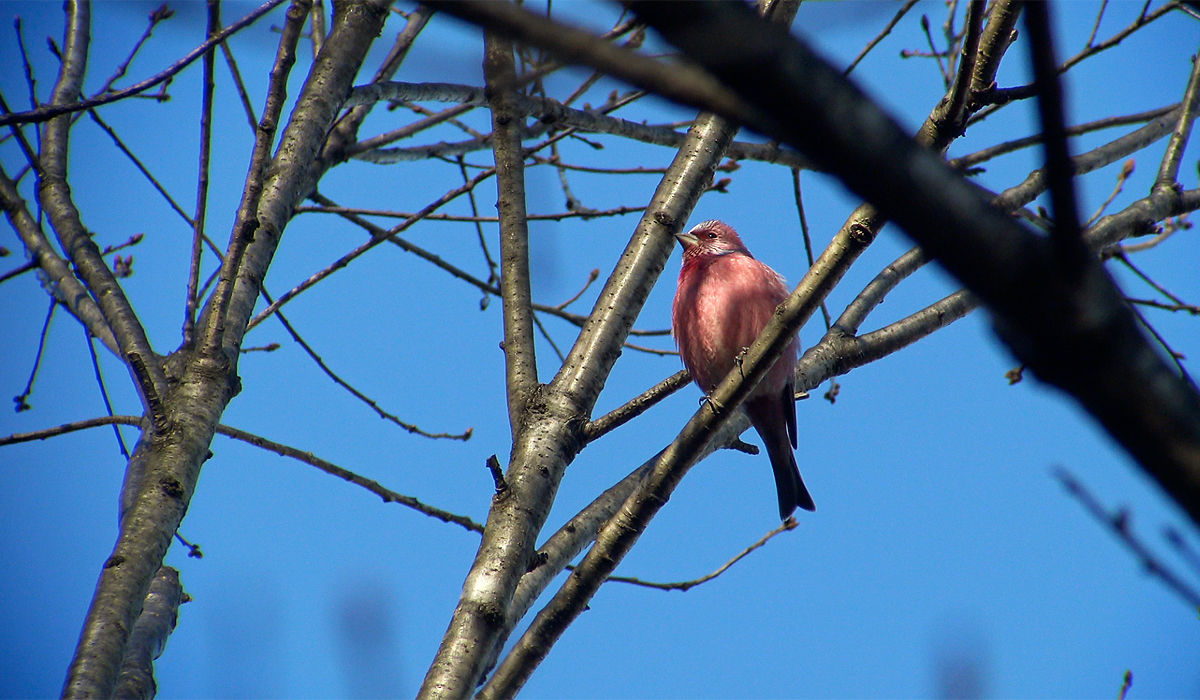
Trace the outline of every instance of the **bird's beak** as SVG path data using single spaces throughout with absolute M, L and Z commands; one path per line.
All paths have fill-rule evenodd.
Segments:
M 699 241 L 697 237 L 690 233 L 676 233 L 675 237 L 685 251 L 686 251 L 699 244 Z

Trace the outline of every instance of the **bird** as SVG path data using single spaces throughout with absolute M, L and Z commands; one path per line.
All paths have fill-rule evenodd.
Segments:
M 743 351 L 751 345 L 789 293 L 782 276 L 753 257 L 733 228 L 720 220 L 702 221 L 687 232 L 674 235 L 683 249 L 683 262 L 672 307 L 672 331 L 681 359 L 695 382 L 708 396 L 739 361 Z M 774 472 L 781 520 L 786 520 L 798 507 L 815 512 L 815 504 L 802 479 L 793 451 L 797 444 L 793 372 L 800 346 L 797 334 L 746 400 L 742 407 L 765 445 Z

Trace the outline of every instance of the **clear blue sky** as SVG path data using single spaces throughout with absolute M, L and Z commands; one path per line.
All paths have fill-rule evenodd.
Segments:
M 1163 526 L 1182 528 L 1194 548 L 1200 541 L 1185 517 L 1074 404 L 1030 379 L 1010 387 L 1003 374 L 1015 364 L 978 312 L 914 346 L 842 378 L 836 405 L 815 396 L 799 404 L 800 465 L 819 510 L 720 577 L 685 594 L 606 584 L 530 681 L 525 697 L 921 697 L 938 695 L 946 669 L 963 669 L 986 697 L 1115 697 L 1127 668 L 1134 673 L 1133 698 L 1200 696 L 1200 621 L 1073 500 L 1049 473 L 1054 464 L 1068 467 L 1109 507 L 1129 507 L 1136 532 L 1172 567 L 1189 571 L 1161 539 Z M 157 669 L 161 697 L 380 697 L 413 695 L 438 645 L 478 543 L 476 535 L 399 507 L 305 465 L 218 436 L 180 532 L 205 550 L 201 561 L 174 547 L 168 555 L 191 597 Z M 433 432 L 475 430 L 470 442 L 428 441 L 391 426 L 328 380 L 273 319 L 251 332 L 246 345 L 283 344 L 280 351 L 242 357 L 243 387 L 222 422 L 308 451 L 431 504 L 483 521 L 493 487 L 484 459 L 509 452 L 498 299 L 481 312 L 478 291 L 392 246 L 382 246 L 285 307 L 291 322 L 337 372 L 402 418 Z M 125 464 L 110 428 L 0 450 L 0 697 L 45 697 L 58 694 L 102 563 L 115 540 L 117 495 Z M 104 246 L 144 232 L 126 288 L 159 353 L 178 346 L 190 231 L 88 118 L 73 131 L 72 186 L 86 224 Z M 695 578 L 714 569 L 778 524 L 767 458 L 724 451 L 694 468 L 617 573 L 665 582 Z M 1070 117 L 1076 123 L 1178 102 L 1200 37 L 1200 22 L 1177 13 L 1069 73 Z M 750 249 L 795 284 L 805 268 L 788 170 L 746 161 L 725 193 L 706 194 L 692 219 L 722 218 L 738 228 Z M 190 213 L 194 208 L 199 74 L 198 63 L 175 78 L 166 104 L 131 101 L 100 110 Z M 669 441 L 695 409 L 700 391 L 689 387 L 583 452 L 569 468 L 549 525 L 551 530 Z M 552 305 L 572 297 L 594 267 L 606 276 L 637 221 L 633 216 L 531 224 L 534 297 Z M 81 328 L 61 310 L 53 319 L 28 413 L 0 412 L 0 436 L 104 414 Z M 857 80 L 909 128 L 915 129 L 944 92 L 939 74 L 927 60 L 898 60 L 900 49 L 925 49 L 919 14 L 941 27 L 944 5 L 922 2 L 854 73 Z M 415 211 L 462 181 L 451 164 L 351 165 L 330 173 L 320 190 L 345 206 Z M 223 244 L 242 188 L 251 133 L 221 61 L 209 233 Z M 0 286 L 0 386 L 12 397 L 25 387 L 48 302 L 35 276 L 28 274 Z M 11 106 L 29 103 L 9 19 L 21 17 L 43 100 L 57 68 L 44 39 L 62 35 L 58 2 L 0 2 L 0 88 Z M 306 213 L 289 226 L 265 285 L 277 296 L 364 240 L 363 233 L 331 216 Z M 802 6 L 795 28 L 842 66 L 893 16 L 895 3 L 813 3 Z M 439 16 L 421 37 L 396 79 L 481 84 L 478 32 Z M 142 31 L 154 3 L 97 3 L 88 91 L 102 85 Z M 123 84 L 152 75 L 202 40 L 205 5 L 183 1 L 133 64 Z M 1190 230 L 1136 259 L 1157 281 L 1190 303 L 1200 303 L 1200 243 Z M 678 359 L 625 351 L 604 391 L 596 414 L 612 409 L 679 368 Z M 472 224 L 428 222 L 409 230 L 409 239 L 478 276 L 487 275 Z M 231 42 L 259 110 L 282 16 L 278 11 Z M 857 203 L 826 177 L 804 174 L 805 203 L 815 243 L 823 247 Z M 592 208 L 645 205 L 658 180 L 573 173 L 573 192 Z M 605 150 L 568 140 L 564 160 L 615 167 L 665 167 L 673 151 L 595 136 Z M 901 318 L 956 288 L 932 267 L 895 290 L 863 330 Z M 889 227 L 829 299 L 835 315 L 879 270 L 912 245 Z M 1031 132 L 1032 111 L 1021 104 L 970 130 L 954 156 Z M 1096 3 L 1057 3 L 1063 56 L 1081 49 L 1093 24 Z M 1196 318 L 1163 312 L 1147 314 L 1177 351 L 1200 358 Z M 675 255 L 645 307 L 638 328 L 666 329 L 679 261 Z M 536 167 L 528 172 L 529 209 L 543 214 L 563 210 L 557 173 Z M 989 164 L 981 182 L 995 190 L 1015 184 L 1034 166 L 1036 154 L 1028 150 Z M 116 413 L 138 412 L 125 370 L 101 349 L 101 366 Z M 1142 153 L 1117 208 L 1146 194 L 1163 142 Z M 1109 195 L 1119 162 L 1094 175 L 1081 190 L 1087 215 Z M 623 114 L 657 123 L 689 118 L 688 111 L 645 99 Z M 570 1 L 554 6 L 596 27 L 612 25 L 613 8 Z M 1124 28 L 1142 3 L 1112 2 L 1100 38 Z M 1 271 L 23 263 L 19 239 L 0 226 Z M 1005 60 L 1000 86 L 1025 83 L 1023 43 Z M 362 134 L 395 129 L 410 116 L 377 108 Z M 542 320 L 559 348 L 570 347 L 575 329 L 557 318 Z M 539 366 L 544 380 L 558 368 L 552 348 L 539 338 Z M 0 159 L 10 175 L 24 162 L 11 141 L 0 144 Z M 549 84 L 563 98 L 587 73 L 576 69 Z M 1090 149 L 1122 132 L 1108 131 L 1076 140 L 1074 150 Z M 397 29 L 390 23 L 367 64 L 372 72 Z M 1197 187 L 1195 147 L 1185 157 L 1183 185 Z M 494 212 L 494 184 L 476 191 L 481 213 Z M 1146 286 L 1120 272 L 1130 296 L 1152 297 Z M 602 81 L 585 99 L 598 105 L 617 84 Z M 254 6 L 228 2 L 223 17 L 230 23 Z M 464 138 L 450 126 L 414 143 Z M 808 345 L 824 331 L 818 316 L 801 334 Z M 296 95 L 308 61 L 302 55 L 290 93 Z M 466 121 L 486 131 L 488 114 L 477 110 Z M 596 285 L 571 309 L 587 313 Z M 470 213 L 463 199 L 445 211 Z M 488 164 L 486 150 L 466 161 Z M 484 228 L 496 253 L 494 224 Z M 666 350 L 670 339 L 643 340 Z

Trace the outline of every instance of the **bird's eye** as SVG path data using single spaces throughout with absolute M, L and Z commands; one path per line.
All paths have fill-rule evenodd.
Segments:
M 709 239 L 717 239 L 719 235 L 715 232 L 709 231 L 707 235 Z

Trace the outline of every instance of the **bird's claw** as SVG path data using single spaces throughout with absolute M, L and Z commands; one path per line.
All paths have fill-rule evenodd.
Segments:
M 707 404 L 714 414 L 722 414 L 724 411 L 724 405 L 711 396 L 707 395 L 701 398 L 701 403 Z
M 749 349 L 748 347 L 743 347 L 739 353 L 735 356 L 734 361 L 739 370 L 739 373 L 741 373 L 743 380 L 745 377 L 743 367 L 743 361 L 746 354 L 748 353 Z

